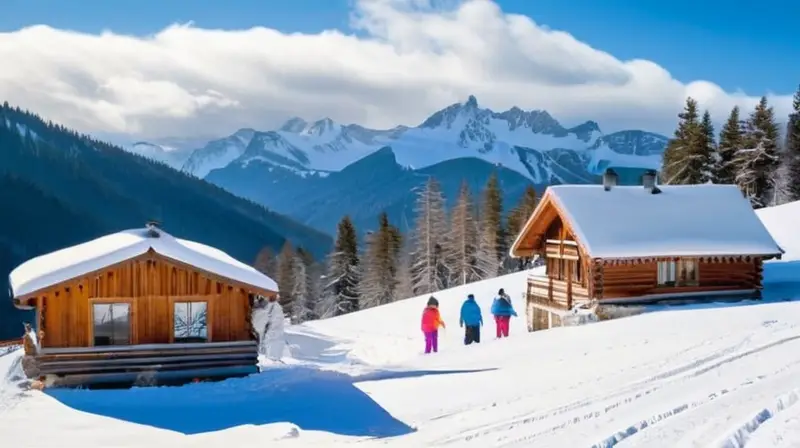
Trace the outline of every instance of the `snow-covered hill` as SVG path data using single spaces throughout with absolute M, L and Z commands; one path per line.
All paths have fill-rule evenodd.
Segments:
M 800 447 L 800 300 L 800 268 L 797 249 L 800 236 L 784 233 L 785 224 L 800 221 L 800 202 L 759 211 L 759 215 L 787 252 L 783 260 L 767 264 L 764 302 L 657 308 L 638 316 L 535 333 L 525 333 L 523 319 L 512 319 L 511 338 L 494 340 L 492 320 L 486 319 L 482 343 L 464 347 L 456 316 L 465 294 L 475 294 L 485 314 L 497 289 L 504 286 L 520 311 L 527 273 L 519 273 L 436 293 L 448 329 L 442 330 L 439 354 L 423 355 L 419 320 L 427 295 L 337 318 L 289 327 L 290 358 L 286 365 L 266 366 L 262 373 L 243 379 L 173 388 L 144 388 L 114 391 L 55 390 L 19 393 L 11 380 L 0 386 L 0 438 L 16 448 L 60 446 L 64 440 L 82 448 L 168 446 L 175 448 L 288 446 L 475 447 L 692 447 Z M 13 372 L 14 354 L 0 357 L 0 369 Z M 47 431 L 31 431 L 31 418 L 47 422 Z M 790 271 L 795 275 L 778 279 L 774 274 Z

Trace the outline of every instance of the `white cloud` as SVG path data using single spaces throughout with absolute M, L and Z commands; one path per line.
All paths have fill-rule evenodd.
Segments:
M 516 105 L 526 109 L 546 109 L 567 126 L 593 118 L 607 131 L 630 128 L 670 132 L 686 95 L 694 96 L 721 122 L 736 103 L 749 111 L 758 99 L 740 92 L 730 93 L 705 80 L 682 84 L 656 63 L 643 60 L 622 61 L 579 41 L 566 32 L 551 30 L 523 16 L 504 14 L 492 0 L 474 0 L 452 4 L 448 9 L 430 7 L 430 0 L 356 0 L 352 18 L 355 33 L 284 34 L 272 29 L 224 30 L 199 29 L 186 25 L 173 25 L 153 36 L 135 37 L 106 32 L 93 36 L 39 25 L 0 35 L 0 98 L 85 132 L 129 134 L 144 138 L 172 135 L 226 134 L 240 127 L 271 128 L 294 114 L 310 120 L 328 116 L 336 120 L 376 127 L 418 124 L 432 112 L 474 93 L 483 105 L 498 110 Z M 780 118 L 789 112 L 790 96 L 770 96 Z

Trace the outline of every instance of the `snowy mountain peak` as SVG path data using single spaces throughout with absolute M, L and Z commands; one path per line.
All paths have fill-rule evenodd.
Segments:
M 320 137 L 324 135 L 328 135 L 340 132 L 341 127 L 332 120 L 327 117 L 317 121 L 303 129 L 301 133 L 305 135 Z
M 302 132 L 307 126 L 308 124 L 304 119 L 297 117 L 293 117 L 288 120 L 284 125 L 278 129 L 285 132 L 298 133 Z
M 476 97 L 473 95 L 469 95 L 468 99 L 467 100 L 464 104 L 465 109 L 466 108 L 476 108 L 478 107 L 478 103 Z

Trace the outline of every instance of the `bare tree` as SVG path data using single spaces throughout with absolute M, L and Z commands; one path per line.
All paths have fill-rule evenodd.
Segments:
M 417 220 L 413 235 L 414 247 L 414 258 L 411 264 L 411 280 L 415 294 L 425 294 L 447 288 L 448 271 L 443 253 L 443 247 L 447 230 L 447 220 L 445 208 L 445 201 L 438 182 L 431 176 L 424 187 L 420 192 L 417 199 L 416 210 Z
M 476 259 L 478 248 L 478 232 L 474 208 L 468 184 L 462 181 L 457 202 L 451 213 L 450 231 L 446 240 L 444 254 L 446 264 L 450 270 L 450 286 L 457 285 L 463 285 L 480 279 L 481 276 L 476 265 Z

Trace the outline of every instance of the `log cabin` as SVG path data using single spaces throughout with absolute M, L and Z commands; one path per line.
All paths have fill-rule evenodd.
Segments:
M 549 187 L 510 248 L 511 257 L 542 257 L 545 275 L 529 275 L 527 282 L 527 314 L 529 331 L 558 327 L 569 310 L 601 304 L 639 304 L 679 299 L 702 300 L 724 296 L 758 296 L 761 291 L 763 260 L 779 258 L 783 252 L 735 185 L 656 185 L 656 172 L 646 172 L 638 186 L 619 186 L 614 170 L 607 170 L 603 176 L 603 185 L 561 185 Z
M 258 372 L 257 337 L 250 324 L 251 308 L 258 298 L 276 295 L 278 288 L 273 280 L 217 249 L 198 243 L 173 237 L 152 222 L 147 227 L 123 231 L 31 259 L 13 270 L 9 277 L 14 305 L 19 309 L 34 309 L 36 332 L 26 333 L 26 337 L 39 337 L 35 349 L 26 351 L 23 367 L 29 377 L 40 380 L 49 386 L 146 385 L 243 376 Z

